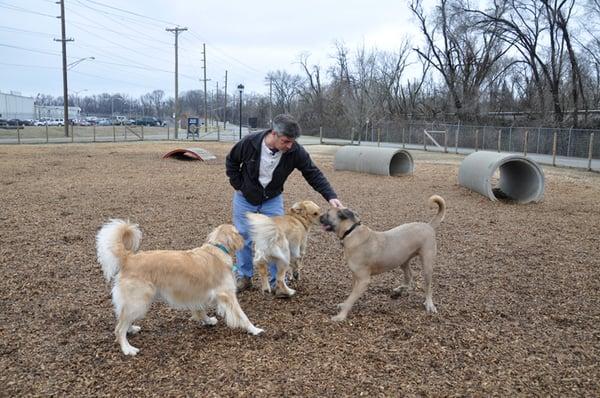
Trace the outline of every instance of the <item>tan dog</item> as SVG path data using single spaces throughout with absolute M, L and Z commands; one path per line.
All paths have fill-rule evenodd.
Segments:
M 232 269 L 233 262 L 230 254 L 243 247 L 243 239 L 234 226 L 227 224 L 221 225 L 210 233 L 205 244 L 198 248 L 185 251 L 166 250 L 144 251 L 138 252 L 142 234 L 137 225 L 117 219 L 113 219 L 102 227 L 96 237 L 98 261 L 101 265 L 107 281 L 113 280 L 112 299 L 118 321 L 115 330 L 116 339 L 125 355 L 136 355 L 139 350 L 129 344 L 126 333 L 136 334 L 141 328 L 132 324 L 135 320 L 143 318 L 155 298 L 161 298 L 176 309 L 192 309 L 193 318 L 208 326 L 218 323 L 216 318 L 207 316 L 206 307 L 216 305 L 218 314 L 225 317 L 225 321 L 230 328 L 242 327 L 255 336 L 264 330 L 254 327 L 240 307 L 235 294 L 236 290 Z
M 340 311 L 332 320 L 337 321 L 344 320 L 353 305 L 366 290 L 372 275 L 379 274 L 401 266 L 404 272 L 404 285 L 393 290 L 397 294 L 409 289 L 412 284 L 412 274 L 408 263 L 414 256 L 419 256 L 423 264 L 422 271 L 425 283 L 425 291 L 426 299 L 424 303 L 426 310 L 433 313 L 436 309 L 433 303 L 431 282 L 436 251 L 435 229 L 441 222 L 445 215 L 445 201 L 440 196 L 434 195 L 429 198 L 429 202 L 432 207 L 437 204 L 438 212 L 429 224 L 418 222 L 405 224 L 384 232 L 376 232 L 361 224 L 359 219 L 351 210 L 331 208 L 320 217 L 320 221 L 325 230 L 334 231 L 340 239 L 344 249 L 344 257 L 353 275 L 353 287 L 351 293 L 345 302 L 339 305 Z
M 253 261 L 254 267 L 258 269 L 262 282 L 262 292 L 271 292 L 268 275 L 268 263 L 273 262 L 277 265 L 276 287 L 275 291 L 276 297 L 290 297 L 295 294 L 295 290 L 289 288 L 285 281 L 286 272 L 291 269 L 296 280 L 299 271 L 302 267 L 302 261 L 305 251 L 309 229 L 313 225 L 318 225 L 320 209 L 313 201 L 302 201 L 294 204 L 284 216 L 269 217 L 261 214 L 251 213 L 247 214 L 252 239 L 254 243 L 254 256 Z

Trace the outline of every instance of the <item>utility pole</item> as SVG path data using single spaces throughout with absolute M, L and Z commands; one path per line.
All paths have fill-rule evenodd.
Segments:
M 202 79 L 204 86 L 204 119 L 205 133 L 209 132 L 208 131 L 208 116 L 207 111 L 208 113 L 207 104 L 207 88 L 206 84 L 209 79 L 206 78 L 206 56 L 205 43 L 203 43 L 203 72 L 204 78 Z
M 227 69 L 225 72 L 224 97 L 224 106 L 223 123 L 223 127 L 224 131 L 226 130 L 227 114 Z
M 181 28 L 178 27 L 174 28 L 166 28 L 166 31 L 175 33 L 175 107 L 174 111 L 175 127 L 175 139 L 178 139 L 179 116 L 178 91 L 178 36 L 180 32 L 187 31 L 187 28 Z
M 72 38 L 67 39 L 66 36 L 65 10 L 64 9 L 64 0 L 60 0 L 55 3 L 60 4 L 61 14 L 58 18 L 62 19 L 61 20 L 61 39 L 54 39 L 54 41 L 60 41 L 62 45 L 62 58 L 63 80 L 64 118 L 64 127 L 65 137 L 69 137 L 69 125 L 68 102 L 67 66 L 66 43 L 68 41 L 73 41 Z

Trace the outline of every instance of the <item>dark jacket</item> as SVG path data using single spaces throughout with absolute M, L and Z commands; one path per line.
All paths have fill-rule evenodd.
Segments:
M 289 175 L 296 169 L 300 170 L 306 181 L 328 201 L 338 197 L 325 177 L 312 161 L 306 150 L 296 142 L 288 152 L 283 153 L 279 163 L 275 169 L 270 183 L 264 189 L 259 181 L 259 170 L 261 155 L 261 145 L 264 138 L 271 130 L 267 131 L 251 134 L 235 144 L 226 158 L 226 173 L 233 188 L 242 192 L 246 200 L 253 205 L 257 205 L 282 193 L 284 183 Z

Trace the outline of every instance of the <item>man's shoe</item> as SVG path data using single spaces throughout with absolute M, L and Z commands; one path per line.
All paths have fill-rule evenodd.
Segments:
M 236 289 L 238 293 L 242 292 L 251 288 L 252 286 L 252 282 L 251 278 L 243 276 L 241 276 L 237 279 L 236 284 Z

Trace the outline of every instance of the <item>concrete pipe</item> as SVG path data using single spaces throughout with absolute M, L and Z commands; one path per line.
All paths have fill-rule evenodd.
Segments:
M 391 148 L 356 146 L 344 146 L 335 153 L 334 166 L 335 170 L 344 170 L 381 175 L 390 176 L 409 174 L 414 171 L 414 164 L 412 156 L 408 151 L 401 149 Z
M 466 187 L 483 195 L 494 201 L 500 199 L 508 199 L 520 203 L 538 202 L 543 198 L 544 190 L 544 175 L 540 166 L 532 160 L 523 156 L 514 154 L 505 154 L 493 152 L 480 151 L 468 155 L 461 164 L 459 170 L 459 185 Z

